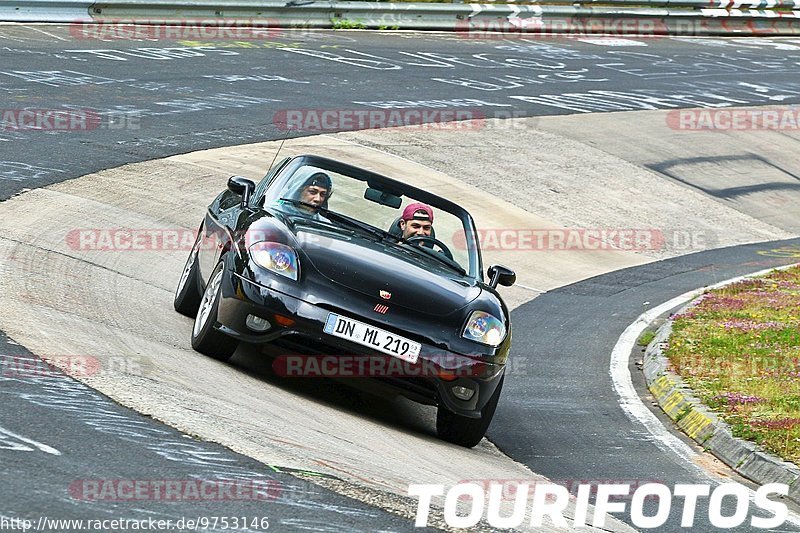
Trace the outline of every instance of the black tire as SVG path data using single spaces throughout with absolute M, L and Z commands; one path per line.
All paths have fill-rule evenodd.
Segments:
M 223 262 L 219 262 L 212 272 L 205 290 L 203 294 L 192 331 L 191 342 L 192 348 L 203 354 L 222 361 L 228 361 L 232 356 L 238 346 L 239 341 L 219 331 L 214 327 L 217 321 L 217 314 L 221 292 L 220 287 L 225 274 Z M 205 306 L 209 306 L 205 315 Z
M 485 435 L 494 415 L 503 386 L 504 376 L 502 376 L 491 398 L 482 411 L 480 418 L 474 419 L 458 415 L 440 405 L 437 412 L 437 434 L 441 439 L 464 447 L 471 448 L 477 445 Z
M 201 232 L 198 230 L 198 236 L 193 246 L 185 265 L 174 296 L 174 309 L 181 314 L 191 318 L 196 316 L 201 300 L 201 294 L 200 287 L 198 283 L 198 277 L 197 256 L 201 238 Z

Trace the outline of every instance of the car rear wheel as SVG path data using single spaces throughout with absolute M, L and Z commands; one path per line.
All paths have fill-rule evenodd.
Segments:
M 238 346 L 237 340 L 220 332 L 214 327 L 217 321 L 217 314 L 224 272 L 224 265 L 221 261 L 213 271 L 200 302 L 192 332 L 191 342 L 192 348 L 199 352 L 219 360 L 226 361 L 230 359 Z
M 442 406 L 437 409 L 437 435 L 443 440 L 469 448 L 473 447 L 479 443 L 484 436 L 494 415 L 502 389 L 504 376 L 502 376 L 492 396 L 481 412 L 481 417 L 477 419 L 470 418 L 455 414 Z
M 198 231 L 198 237 L 194 244 L 187 260 L 177 287 L 174 299 L 174 309 L 180 313 L 191 318 L 195 317 L 199 308 L 201 299 L 201 295 L 198 283 L 198 276 L 197 257 L 200 244 L 201 233 Z

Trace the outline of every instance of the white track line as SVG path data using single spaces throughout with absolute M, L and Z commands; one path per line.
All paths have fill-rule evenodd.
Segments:
M 25 25 L 27 26 L 22 26 L 24 27 L 49 36 L 61 41 L 65 42 L 70 40 L 59 36 L 40 29 L 30 26 Z
M 620 397 L 619 403 L 625 413 L 631 420 L 641 423 L 652 436 L 657 446 L 663 450 L 675 453 L 710 481 L 720 485 L 720 480 L 712 476 L 693 461 L 699 454 L 664 427 L 658 419 L 644 404 L 634 388 L 628 365 L 630 356 L 640 335 L 656 318 L 672 309 L 688 302 L 708 289 L 718 288 L 748 278 L 763 275 L 775 270 L 784 270 L 796 265 L 767 269 L 743 276 L 737 277 L 685 293 L 666 302 L 640 315 L 632 324 L 627 327 L 618 340 L 611 354 L 610 373 L 614 389 Z M 800 515 L 790 511 L 787 521 L 800 527 Z M 750 499 L 754 500 L 755 492 L 750 490 Z
M 620 398 L 619 403 L 626 415 L 632 420 L 641 423 L 655 439 L 656 444 L 663 450 L 672 451 L 701 471 L 706 472 L 692 462 L 691 458 L 698 455 L 693 449 L 664 428 L 656 416 L 644 405 L 634 387 L 628 366 L 629 358 L 637 340 L 641 334 L 656 318 L 670 310 L 687 302 L 704 291 L 699 289 L 681 295 L 645 312 L 637 318 L 635 322 L 628 326 L 619 338 L 611 354 L 610 373 L 614 388 Z
M 41 451 L 53 455 L 61 455 L 61 452 L 47 445 L 26 437 L 19 435 L 4 428 L 0 427 L 0 435 L 5 435 L 12 438 L 33 446 L 37 448 Z

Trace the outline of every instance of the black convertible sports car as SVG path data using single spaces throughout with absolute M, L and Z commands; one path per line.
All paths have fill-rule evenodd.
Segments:
M 288 157 L 273 167 L 258 184 L 239 176 L 230 177 L 227 188 L 209 206 L 177 287 L 174 309 L 195 319 L 190 341 L 195 350 L 224 361 L 231 357 L 239 342 L 259 343 L 276 342 L 303 358 L 284 360 L 281 367 L 287 375 L 367 376 L 384 382 L 411 400 L 438 406 L 437 433 L 442 439 L 469 447 L 476 445 L 486 433 L 500 395 L 512 337 L 509 312 L 495 286 L 514 284 L 516 274 L 503 266 L 491 266 L 484 277 L 477 233 L 471 216 L 458 205 L 435 195 L 366 170 L 318 156 Z

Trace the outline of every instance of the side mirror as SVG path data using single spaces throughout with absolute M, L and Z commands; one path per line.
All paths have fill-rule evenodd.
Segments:
M 516 276 L 515 272 L 507 267 L 500 265 L 493 265 L 488 268 L 487 273 L 490 280 L 488 285 L 493 288 L 497 287 L 497 285 L 512 286 L 516 280 Z
M 252 180 L 239 176 L 231 176 L 228 181 L 227 186 L 229 190 L 238 195 L 242 196 L 242 209 L 248 204 L 252 192 L 255 188 L 255 184 Z

